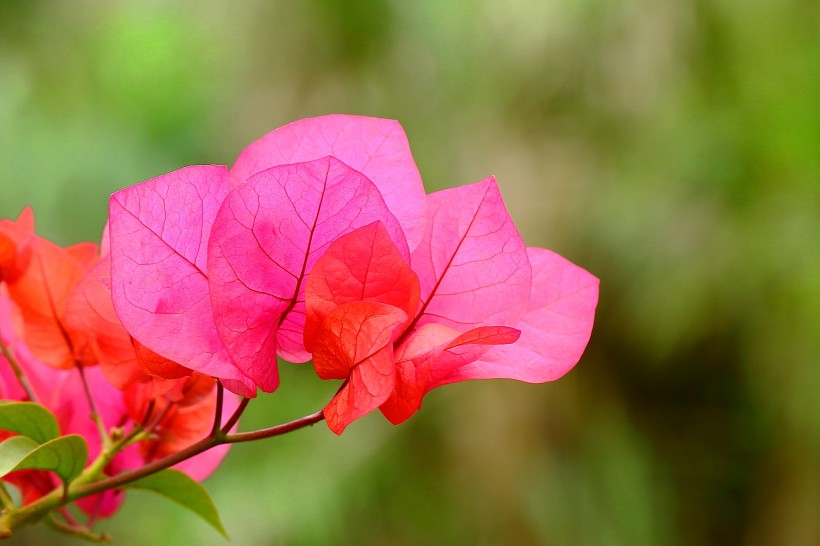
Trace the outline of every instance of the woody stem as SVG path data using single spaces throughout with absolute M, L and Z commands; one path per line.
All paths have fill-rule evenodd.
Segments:
M 137 469 L 95 482 L 71 488 L 68 496 L 70 501 L 110 489 L 117 488 L 170 467 L 219 445 L 230 443 L 237 443 L 273 437 L 283 435 L 319 422 L 324 418 L 323 413 L 319 411 L 293 421 L 268 428 L 255 431 L 231 434 L 225 434 L 225 427 L 215 435 L 211 435 L 199 441 L 176 453 Z M 245 405 L 249 399 L 244 399 Z

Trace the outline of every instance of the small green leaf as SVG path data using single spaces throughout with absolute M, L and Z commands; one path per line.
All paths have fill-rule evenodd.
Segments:
M 30 402 L 1 402 L 0 407 L 0 429 L 6 430 L 30 437 L 40 443 L 46 442 L 59 436 L 59 427 L 55 416 L 41 405 Z
M 25 436 L 14 436 L 0 443 L 0 477 L 4 476 L 12 471 L 32 452 L 38 448 L 40 444 Z
M 0 444 L 0 477 L 17 470 L 34 469 L 53 471 L 67 484 L 81 473 L 87 462 L 88 456 L 88 450 L 85 440 L 80 436 L 75 434 L 57 438 L 39 445 L 31 439 L 24 436 L 11 437 Z
M 218 531 L 223 537 L 228 538 L 220 520 L 216 507 L 206 489 L 200 484 L 182 472 L 172 469 L 167 469 L 124 486 L 130 488 L 148 490 L 162 495 L 188 509 L 198 515 Z

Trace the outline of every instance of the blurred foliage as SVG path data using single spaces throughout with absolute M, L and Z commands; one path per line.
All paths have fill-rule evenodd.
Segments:
M 690 544 L 803 545 L 820 543 L 820 120 L 820 3 L 805 1 L 668 0 L 570 1 L 414 0 L 268 2 L 0 1 L 0 217 L 13 216 L 26 204 L 33 205 L 41 233 L 63 243 L 99 238 L 109 192 L 190 163 L 229 163 L 251 140 L 288 121 L 334 111 L 397 118 L 406 128 L 428 191 L 497 175 L 509 208 L 529 243 L 554 249 L 600 276 L 602 293 L 593 341 L 578 368 L 555 384 L 536 386 L 501 381 L 454 385 L 428 396 L 423 411 L 398 429 L 373 414 L 337 438 L 321 426 L 262 444 L 237 446 L 208 484 L 235 544 L 505 544 L 594 545 Z M 220 539 L 192 516 L 135 492 L 117 519 L 103 526 L 122 544 L 215 544 Z M 267 425 L 314 411 L 336 388 L 314 380 L 309 367 L 285 366 L 281 391 L 252 404 L 246 427 Z M 32 528 L 11 541 L 16 544 L 53 544 L 54 535 Z

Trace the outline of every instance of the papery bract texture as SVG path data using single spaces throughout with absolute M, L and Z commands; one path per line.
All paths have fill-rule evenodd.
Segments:
M 471 379 L 509 378 L 527 382 L 538 383 L 555 380 L 569 371 L 579 360 L 590 338 L 598 296 L 599 281 L 596 277 L 553 252 L 542 248 L 527 248 L 534 273 L 529 307 L 523 318 L 516 326 L 521 332 L 521 337 L 515 344 L 494 348 L 485 354 L 480 360 L 456 370 L 437 384 L 442 384 Z
M 106 255 L 101 258 L 80 280 L 72 289 L 68 299 L 65 323 L 68 331 L 84 332 L 107 380 L 118 389 L 123 389 L 145 376 L 143 370 L 137 365 L 132 339 L 119 320 L 114 309 L 111 295 L 110 256 Z
M 65 325 L 67 303 L 71 290 L 90 266 L 97 247 L 91 244 L 76 245 L 68 248 L 62 248 L 42 238 L 33 236 L 27 246 L 30 256 L 24 269 L 19 270 L 14 279 L 7 282 L 9 295 L 21 312 L 24 323 L 24 338 L 27 346 L 38 359 L 55 368 L 70 369 L 78 362 L 84 364 L 86 338 L 72 335 Z
M 521 333 L 517 329 L 501 326 L 488 326 L 475 328 L 465 333 L 461 333 L 436 323 L 427 323 L 414 332 L 399 348 L 396 355 L 396 387 L 390 398 L 380 407 L 383 414 L 394 424 L 399 424 L 408 418 L 420 408 L 423 396 L 441 383 L 442 378 L 450 377 L 455 371 L 479 358 L 493 346 L 515 343 Z
M 216 330 L 206 274 L 208 240 L 217 211 L 228 192 L 228 176 L 226 167 L 210 166 L 195 166 L 178 170 L 117 192 L 110 199 L 110 220 L 112 291 L 114 306 L 121 321 L 134 338 L 150 349 L 188 368 L 225 380 L 225 385 L 239 394 L 253 397 L 256 391 L 231 362 Z
M 270 132 L 249 146 L 241 153 L 231 171 L 232 186 L 238 185 L 254 174 L 274 166 L 297 163 L 333 156 L 366 176 L 377 186 L 388 208 L 400 222 L 411 250 L 416 247 L 424 232 L 426 199 L 420 175 L 413 159 L 405 133 L 399 123 L 393 120 L 347 115 L 329 115 L 297 121 Z
M 411 264 L 420 281 L 422 306 L 416 321 L 417 326 L 433 321 L 461 331 L 477 326 L 514 325 L 527 309 L 531 280 L 531 271 L 523 241 L 505 208 L 495 180 L 489 178 L 474 184 L 440 191 L 429 195 L 428 224 L 423 241 L 412 255 Z
M 332 431 L 339 434 L 354 420 L 377 408 L 387 400 L 394 388 L 395 374 L 392 346 L 408 316 L 400 309 L 386 304 L 359 301 L 344 304 L 338 307 L 326 317 L 317 333 L 314 343 L 314 366 L 319 376 L 324 379 L 347 379 L 346 383 L 324 410 L 325 419 Z
M 315 336 L 325 318 L 341 304 L 357 301 L 368 301 L 392 305 L 404 311 L 409 319 L 415 316 L 419 303 L 420 288 L 417 277 L 410 268 L 384 227 L 379 221 L 338 238 L 315 265 L 308 280 L 305 297 L 310 299 L 307 306 L 307 315 L 304 336 L 306 349 L 313 353 Z
M 375 221 L 380 221 L 403 257 L 409 254 L 400 224 L 387 208 L 376 187 L 366 177 L 334 158 L 327 157 L 315 161 L 272 168 L 255 175 L 232 191 L 219 210 L 210 241 L 208 268 L 211 295 L 219 333 L 233 360 L 242 372 L 264 391 L 271 392 L 278 386 L 276 354 L 292 362 L 305 362 L 312 358 L 304 346 L 303 332 L 305 321 L 305 284 L 314 264 L 333 241 L 344 234 Z

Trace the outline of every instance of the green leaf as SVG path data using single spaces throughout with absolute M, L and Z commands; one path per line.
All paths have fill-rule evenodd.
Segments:
M 0 407 L 0 429 L 5 430 L 29 437 L 41 444 L 59 436 L 59 427 L 55 416 L 41 405 L 30 402 L 1 402 Z
M 88 450 L 85 440 L 80 436 L 75 434 L 57 438 L 39 445 L 33 440 L 24 436 L 11 437 L 0 444 L 0 477 L 14 471 L 28 469 L 48 470 L 54 472 L 67 484 L 81 473 L 87 462 L 88 456 Z
M 167 469 L 133 482 L 124 487 L 129 488 L 140 489 L 152 491 L 164 496 L 197 514 L 219 532 L 224 538 L 229 539 L 220 520 L 216 507 L 206 489 L 200 484 L 182 472 L 172 469 Z
M 0 443 L 0 477 L 4 476 L 12 471 L 30 454 L 39 447 L 39 444 L 30 438 L 25 436 L 14 436 Z

